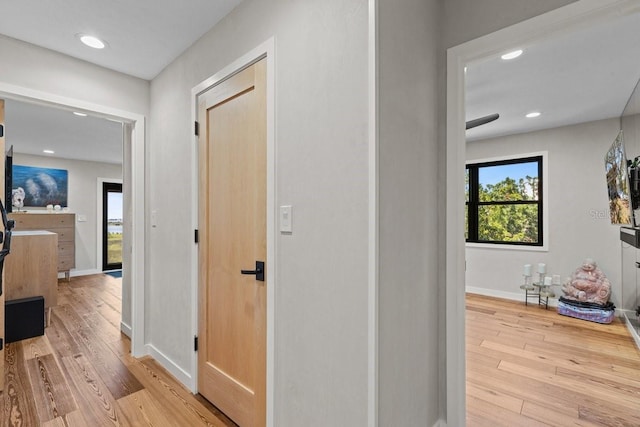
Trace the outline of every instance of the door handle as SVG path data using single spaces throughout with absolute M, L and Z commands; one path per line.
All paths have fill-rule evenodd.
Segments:
M 256 261 L 255 266 L 255 270 L 241 270 L 241 274 L 246 275 L 255 275 L 257 281 L 264 281 L 264 264 L 266 264 L 262 261 Z

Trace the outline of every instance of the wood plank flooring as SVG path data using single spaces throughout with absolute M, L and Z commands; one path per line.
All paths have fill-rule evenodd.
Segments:
M 130 357 L 130 341 L 120 331 L 121 280 L 100 274 L 73 278 L 71 282 L 59 281 L 58 305 L 52 309 L 51 323 L 43 336 L 6 345 L 5 357 L 5 390 L 0 396 L 2 402 L 0 426 L 32 427 L 77 426 L 236 426 L 202 397 L 191 394 L 151 357 L 137 359 Z
M 467 298 L 466 324 L 467 362 L 467 426 L 640 426 L 640 355 L 623 324 L 617 321 L 610 325 L 601 325 L 558 315 L 554 310 L 546 310 L 532 305 L 469 294 Z M 235 425 L 202 397 L 192 394 L 150 357 L 135 359 L 130 356 L 130 340 L 119 332 L 121 291 L 120 280 L 106 275 L 75 277 L 69 282 L 60 281 L 58 305 L 53 308 L 51 323 L 44 336 L 7 345 L 5 355 L 5 390 L 0 396 L 2 402 L 0 426 L 140 426 L 231 426 Z
M 552 307 L 548 310 L 534 305 L 471 294 L 466 295 L 467 426 L 597 426 L 640 427 L 640 354 L 623 323 L 618 318 L 609 326 L 558 315 Z

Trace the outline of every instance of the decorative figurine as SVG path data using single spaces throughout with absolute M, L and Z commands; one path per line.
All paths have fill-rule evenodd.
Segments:
M 570 300 L 598 304 L 604 306 L 607 304 L 611 293 L 611 284 L 602 271 L 598 268 L 596 263 L 593 259 L 587 258 L 583 263 L 571 276 L 564 284 L 562 288 L 565 298 Z
M 19 188 L 12 189 L 12 206 L 18 210 L 19 211 L 21 210 L 24 205 L 25 192 L 23 188 L 21 187 L 17 187 Z

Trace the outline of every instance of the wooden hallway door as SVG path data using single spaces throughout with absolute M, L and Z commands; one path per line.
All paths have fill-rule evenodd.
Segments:
M 263 59 L 215 86 L 199 97 L 199 159 L 200 163 L 199 254 L 199 300 L 198 391 L 242 427 L 264 426 L 266 422 L 266 285 L 265 276 L 266 248 L 266 60 Z

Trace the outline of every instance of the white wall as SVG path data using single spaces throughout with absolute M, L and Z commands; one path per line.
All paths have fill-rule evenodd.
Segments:
M 122 179 L 122 165 L 95 162 L 91 162 L 14 153 L 13 165 L 18 165 L 64 169 L 68 171 L 68 203 L 69 211 L 76 214 L 76 241 L 75 245 L 76 257 L 76 268 L 71 272 L 92 272 L 101 271 L 101 265 L 102 261 L 97 259 L 97 230 L 99 226 L 97 219 L 98 215 L 97 208 L 97 198 L 103 196 L 97 193 L 97 181 L 98 177 L 105 178 Z M 78 215 L 83 215 L 87 217 L 87 222 L 77 222 Z M 26 208 L 26 210 L 43 210 L 36 208 Z
M 573 2 L 577 0 L 538 0 L 534 1 L 524 0 L 445 0 L 444 5 L 443 43 L 446 48 L 452 47 L 542 14 Z
M 613 285 L 611 299 L 616 306 L 620 305 L 621 281 L 619 227 L 610 224 L 606 183 L 604 172 L 604 156 L 620 129 L 620 120 L 616 118 L 600 121 L 529 133 L 467 143 L 467 159 L 472 161 L 501 156 L 508 156 L 540 151 L 548 151 L 548 205 L 543 207 L 549 211 L 549 233 L 548 252 L 518 249 L 506 249 L 467 247 L 466 252 L 467 267 L 466 276 L 466 287 L 482 288 L 485 293 L 511 293 L 513 297 L 524 300 L 519 287 L 522 282 L 523 264 L 547 263 L 548 274 L 560 274 L 563 279 L 570 275 L 586 258 L 594 258 Z
M 0 68 L 0 82 L 106 106 L 140 114 L 148 115 L 149 82 L 113 71 L 61 54 L 20 41 L 0 35 L 0 50 L 4 59 Z
M 640 82 L 638 82 L 626 105 L 621 118 L 621 124 L 624 135 L 624 142 L 627 153 L 627 156 L 630 160 L 640 155 Z
M 364 425 L 367 419 L 367 246 L 368 242 L 367 49 L 367 0 L 306 2 L 246 0 L 154 79 L 151 86 L 150 211 L 157 210 L 158 226 L 151 229 L 148 255 L 150 260 L 147 327 L 149 343 L 163 352 L 170 361 L 191 375 L 192 338 L 191 320 L 197 307 L 191 305 L 190 292 L 195 283 L 190 256 L 194 235 L 188 220 L 195 201 L 191 199 L 191 165 L 193 148 L 191 88 L 271 37 L 275 37 L 276 65 L 276 121 L 277 205 L 292 204 L 295 216 L 293 235 L 277 235 L 277 258 L 275 292 L 275 426 Z
M 379 2 L 380 117 L 379 122 L 379 235 L 380 243 L 379 266 L 379 426 L 432 426 L 441 415 L 439 407 L 438 323 L 437 230 L 437 150 L 437 63 L 439 2 L 418 0 L 387 0 Z
M 630 115 L 621 117 L 621 125 L 623 132 L 623 136 L 627 158 L 633 161 L 635 157 L 640 155 L 640 114 Z

